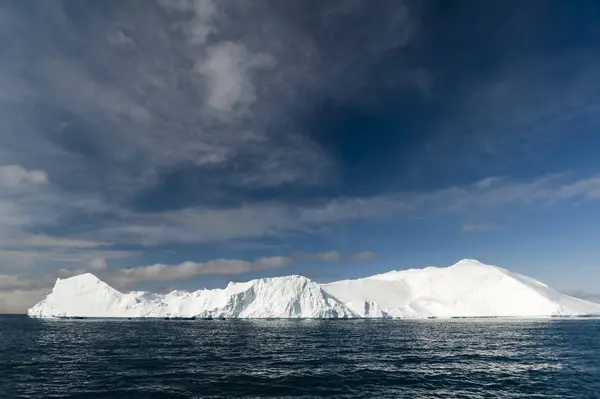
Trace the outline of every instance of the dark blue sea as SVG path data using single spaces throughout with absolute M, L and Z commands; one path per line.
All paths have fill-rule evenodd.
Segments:
M 1 316 L 0 321 L 0 398 L 231 398 L 235 397 L 272 398 L 562 398 L 600 398 L 600 320 L 554 320 L 542 321 L 490 320 L 412 321 L 390 320 L 259 320 L 188 320 L 123 321 L 89 320 L 40 320 L 14 316 Z

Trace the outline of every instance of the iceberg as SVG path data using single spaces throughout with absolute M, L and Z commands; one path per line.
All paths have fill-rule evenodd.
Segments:
M 600 315 L 600 304 L 565 295 L 534 279 L 497 267 L 483 264 L 475 260 L 465 259 L 449 267 L 433 267 L 390 272 L 359 279 L 320 284 L 300 275 L 258 279 L 242 283 L 231 283 L 224 289 L 206 289 L 193 292 L 177 291 L 162 295 L 139 291 L 127 293 L 120 292 L 90 273 L 57 280 L 52 292 L 28 311 L 29 317 L 54 318 L 292 318 L 434 318 L 475 317 L 535 317 Z
M 441 318 L 468 317 L 531 317 L 600 315 L 600 304 L 575 298 L 561 293 L 536 280 L 498 267 L 487 265 L 472 259 L 465 259 L 449 267 L 442 268 L 434 267 L 389 272 L 361 279 L 340 281 L 323 285 L 324 290 L 342 301 L 346 306 L 360 317 Z
M 337 318 L 356 317 L 344 304 L 324 291 L 319 284 L 303 276 L 289 276 L 273 278 L 258 279 L 242 283 L 230 283 L 225 289 L 199 290 L 194 292 L 176 291 L 163 295 L 141 292 L 121 293 L 90 273 L 64 279 L 58 279 L 51 293 L 28 311 L 28 315 L 34 317 L 56 317 L 123 318 L 159 317 L 176 318 Z

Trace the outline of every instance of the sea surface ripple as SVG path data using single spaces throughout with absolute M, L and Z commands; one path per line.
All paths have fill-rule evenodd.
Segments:
M 600 398 L 600 320 L 438 320 L 416 321 L 390 320 L 180 320 L 43 320 L 12 316 L 0 316 L 0 398 L 221 398 L 242 397 L 319 398 Z

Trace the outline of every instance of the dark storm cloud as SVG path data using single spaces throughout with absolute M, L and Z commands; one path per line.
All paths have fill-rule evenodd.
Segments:
M 592 63 L 576 57 L 561 66 L 545 65 L 547 58 L 498 67 L 465 80 L 454 60 L 447 60 L 446 72 L 432 63 L 446 52 L 425 53 L 464 35 L 418 2 L 371 2 L 354 0 L 327 2 L 160 0 L 85 4 L 73 1 L 46 2 L 33 9 L 20 2 L 6 2 L 0 10 L 2 34 L 8 37 L 5 60 L 0 66 L 2 125 L 0 132 L 0 164 L 30 173 L 44 173 L 50 183 L 36 188 L 38 196 L 4 194 L 2 206 L 15 231 L 43 230 L 44 226 L 84 224 L 118 235 L 101 237 L 102 242 L 117 242 L 125 236 L 138 235 L 136 242 L 174 241 L 182 232 L 192 235 L 185 241 L 236 238 L 304 228 L 316 222 L 331 222 L 413 209 L 415 192 L 438 193 L 455 184 L 428 178 L 429 187 L 404 190 L 392 185 L 383 195 L 376 185 L 386 186 L 386 181 L 405 182 L 405 175 L 424 176 L 458 169 L 470 159 L 510 152 L 525 144 L 554 138 L 544 126 L 595 108 Z M 433 104 L 442 100 L 451 105 L 437 115 L 438 123 L 410 125 L 412 120 L 423 119 L 422 109 L 407 105 L 411 88 Z M 492 27 L 479 26 L 483 37 L 495 46 L 501 41 L 493 34 L 500 20 L 491 20 Z M 436 75 L 466 83 L 451 101 L 444 97 L 451 86 Z M 321 198 L 308 198 L 294 210 L 288 203 L 316 189 Z M 471 49 L 456 48 L 461 57 L 469 51 L 483 51 L 483 41 L 473 37 Z M 367 187 L 361 198 L 352 198 L 352 187 Z M 464 184 L 486 177 L 487 167 L 479 173 Z M 550 77 L 561 73 L 566 78 L 548 85 Z M 327 137 L 344 145 L 341 149 L 330 147 Z M 569 65 L 590 73 L 582 75 L 568 69 Z M 498 45 L 498 54 L 506 54 L 506 48 Z M 374 158 L 387 158 L 388 166 Z M 31 204 L 15 203 L 21 197 Z M 85 238 L 95 243 L 95 233 Z M 381 119 L 406 122 L 382 123 Z
M 336 166 L 323 149 L 293 119 L 316 98 L 345 96 L 366 82 L 368 68 L 389 50 L 405 45 L 414 26 L 409 8 L 402 1 L 375 8 L 362 1 L 314 3 L 213 1 L 104 2 L 102 6 L 67 1 L 47 2 L 34 8 L 15 2 L 2 6 L 3 32 L 10 39 L 0 74 L 4 89 L 2 104 L 7 113 L 0 138 L 2 163 L 44 169 L 61 187 L 120 197 L 163 182 L 163 176 L 186 166 L 213 187 L 202 187 L 217 194 L 228 187 L 276 186 L 285 183 L 320 183 L 334 176 Z
M 367 72 L 388 50 L 400 48 L 408 42 L 416 22 L 408 5 L 401 1 L 372 8 L 367 1 L 350 1 L 298 3 L 267 1 L 254 2 L 197 0 L 163 0 L 153 3 L 147 1 L 88 3 L 69 1 L 52 1 L 30 7 L 20 2 L 6 2 L 0 9 L 2 35 L 7 38 L 0 70 L 2 119 L 0 134 L 0 165 L 17 167 L 50 175 L 51 187 L 45 190 L 47 201 L 30 209 L 49 215 L 33 214 L 27 216 L 32 225 L 47 218 L 80 219 L 56 210 L 62 200 L 113 210 L 134 206 L 148 211 L 227 201 L 261 187 L 276 187 L 283 184 L 320 184 L 335 179 L 337 164 L 295 119 L 317 99 L 349 96 L 368 80 Z

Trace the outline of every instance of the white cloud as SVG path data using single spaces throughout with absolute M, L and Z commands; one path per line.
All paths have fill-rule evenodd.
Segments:
M 224 41 L 208 48 L 206 58 L 197 67 L 197 71 L 205 76 L 209 90 L 207 102 L 211 108 L 218 111 L 230 113 L 238 106 L 245 106 L 253 103 L 256 99 L 256 93 L 254 85 L 251 79 L 251 75 L 254 69 L 262 69 L 274 66 L 275 61 L 272 56 L 265 54 L 250 54 L 244 45 L 228 41 Z
M 135 43 L 132 38 L 125 34 L 123 31 L 119 30 L 108 35 L 107 39 L 112 45 L 124 48 L 131 47 L 135 45 Z
M 17 187 L 26 184 L 44 184 L 48 183 L 48 177 L 45 171 L 39 170 L 28 170 L 18 165 L 5 165 L 0 167 L 0 186 L 8 186 Z
M 327 252 L 319 253 L 315 255 L 318 259 L 329 262 L 337 262 L 341 260 L 342 256 L 341 252 L 335 251 L 329 251 Z
M 343 260 L 360 261 L 365 261 L 373 258 L 374 256 L 373 252 L 369 251 L 365 251 L 356 253 L 345 253 L 338 251 L 325 251 L 327 252 L 313 253 L 309 253 L 301 252 L 294 255 L 293 259 L 316 261 L 326 262 L 333 263 L 338 263 Z
M 564 185 L 558 188 L 558 192 L 553 193 L 555 200 L 566 200 L 576 198 L 581 198 L 589 200 L 595 200 L 600 199 L 600 177 L 592 177 Z
M 355 261 L 367 261 L 373 259 L 375 256 L 373 252 L 371 251 L 362 251 L 351 255 L 351 259 Z
M 268 257 L 253 261 L 222 259 L 219 259 L 202 262 L 195 262 L 189 261 L 176 265 L 171 265 L 157 264 L 126 269 L 122 269 L 115 274 L 110 276 L 110 279 L 120 286 L 126 286 L 142 282 L 155 281 L 167 282 L 170 281 L 179 281 L 201 275 L 233 275 L 242 274 L 250 272 L 278 268 L 282 268 L 290 265 L 292 260 L 288 257 Z
M 106 270 L 108 266 L 105 258 L 94 258 L 88 262 L 88 268 L 93 271 L 99 271 Z

